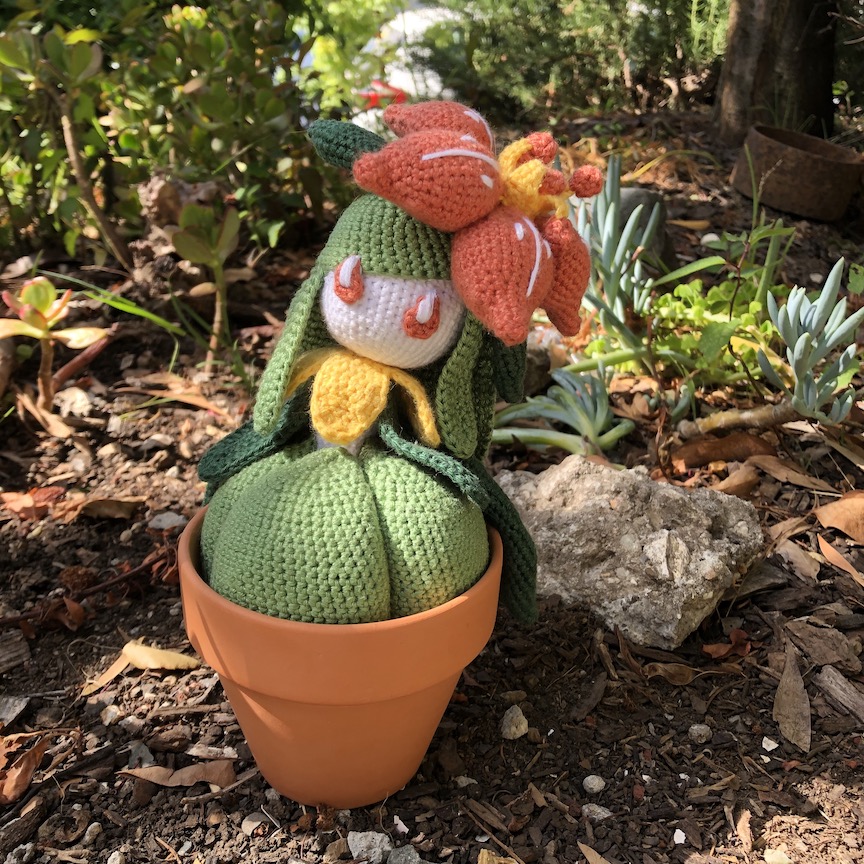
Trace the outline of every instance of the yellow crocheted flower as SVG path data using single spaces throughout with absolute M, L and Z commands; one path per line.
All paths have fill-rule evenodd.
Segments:
M 568 215 L 568 198 L 571 193 L 566 187 L 561 173 L 550 168 L 544 157 L 551 159 L 555 151 L 548 147 L 551 155 L 542 152 L 540 158 L 536 155 L 538 148 L 538 135 L 532 135 L 512 143 L 503 150 L 498 159 L 503 189 L 502 202 L 506 205 L 515 207 L 532 219 L 554 212 L 557 217 L 562 218 Z M 559 177 L 563 180 L 556 186 L 551 180 Z
M 431 404 L 421 383 L 403 370 L 380 363 L 341 348 L 322 348 L 307 353 L 299 359 L 293 371 L 287 390 L 289 396 L 305 381 L 314 376 L 310 405 L 310 413 L 313 429 L 330 443 L 344 447 L 351 444 L 371 427 L 386 406 L 392 384 L 400 386 L 408 396 L 409 416 L 420 440 L 427 446 L 438 447 L 441 439 L 437 429 Z

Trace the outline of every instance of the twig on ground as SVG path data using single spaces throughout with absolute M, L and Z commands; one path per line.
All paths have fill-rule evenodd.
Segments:
M 258 767 L 249 769 L 245 772 L 233 783 L 217 791 L 195 796 L 184 797 L 180 802 L 184 804 L 189 803 L 205 803 L 220 797 L 226 793 L 232 791 L 252 779 L 260 773 Z

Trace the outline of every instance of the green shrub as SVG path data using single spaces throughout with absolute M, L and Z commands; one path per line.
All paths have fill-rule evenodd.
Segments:
M 638 5 L 622 0 L 610 0 L 606 3 L 589 3 L 584 0 L 518 0 L 504 5 L 491 0 L 444 0 L 439 5 L 449 11 L 451 18 L 429 29 L 420 45 L 415 47 L 414 56 L 437 72 L 445 85 L 497 121 L 512 122 L 514 118 L 547 123 L 577 109 L 600 108 L 628 103 L 627 81 L 644 78 L 656 81 L 704 72 L 723 50 L 728 0 L 646 0 Z
M 345 199 L 339 173 L 319 163 L 304 131 L 327 98 L 307 56 L 323 33 L 332 39 L 344 19 L 331 23 L 329 7 L 292 0 L 215 0 L 204 7 L 135 0 L 98 4 L 52 0 L 18 0 L 19 15 L 0 17 L 0 185 L 0 242 L 33 248 L 62 236 L 70 253 L 83 233 L 94 238 L 106 231 L 86 205 L 81 186 L 92 185 L 96 205 L 134 233 L 141 216 L 135 186 L 160 173 L 190 182 L 216 181 L 224 201 L 235 206 L 257 245 L 275 245 L 283 231 L 305 210 L 320 215 L 326 198 Z M 361 0 L 349 45 L 358 52 L 387 14 L 382 0 Z M 70 105 L 75 146 L 82 160 L 81 177 L 72 177 L 68 168 L 70 147 L 60 123 L 63 103 Z

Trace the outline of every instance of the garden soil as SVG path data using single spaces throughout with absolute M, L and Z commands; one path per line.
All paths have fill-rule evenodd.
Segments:
M 39 748 L 0 789 L 16 793 L 0 809 L 0 862 L 232 864 L 236 862 L 350 862 L 349 832 L 374 832 L 432 862 L 608 864 L 852 864 L 864 858 L 864 718 L 842 702 L 860 694 L 864 603 L 861 549 L 811 517 L 814 507 L 862 485 L 861 468 L 829 446 L 819 429 L 766 432 L 765 439 L 834 492 L 764 475 L 750 493 L 766 529 L 766 556 L 695 633 L 674 653 L 640 648 L 554 597 L 542 599 L 538 624 L 520 627 L 502 610 L 488 647 L 464 673 L 419 772 L 406 787 L 382 803 L 349 811 L 305 807 L 279 796 L 260 776 L 215 675 L 208 667 L 148 669 L 116 662 L 130 640 L 193 656 L 183 630 L 174 552 L 181 524 L 199 508 L 204 490 L 194 470 L 203 451 L 237 426 L 247 406 L 243 391 L 190 373 L 167 373 L 171 342 L 150 337 L 117 340 L 73 381 L 65 403 L 72 439 L 49 438 L 29 418 L 10 417 L 0 427 L 0 663 L 0 761 Z M 704 121 L 621 117 L 627 143 L 647 161 L 653 149 L 706 150 L 717 162 L 672 156 L 639 180 L 668 196 L 673 238 L 681 258 L 699 256 L 699 232 L 746 229 L 750 204 L 727 186 L 732 155 L 715 149 Z M 288 299 L 272 285 L 300 282 L 314 254 L 278 260 L 282 262 L 234 311 L 242 348 L 266 358 L 274 330 L 255 303 L 280 316 Z M 803 285 L 854 244 L 856 208 L 842 227 L 802 223 L 786 271 Z M 629 465 L 644 464 L 665 482 L 710 486 L 727 468 L 659 469 L 669 429 L 647 417 L 615 457 Z M 562 455 L 494 450 L 491 467 L 541 471 Z M 529 729 L 514 741 L 502 736 L 502 718 L 517 705 Z M 851 569 L 831 566 L 821 542 L 839 551 Z M 596 127 L 574 126 L 585 141 L 601 140 Z M 800 551 L 777 554 L 785 538 Z M 792 665 L 800 671 L 801 685 L 788 681 Z M 638 395 L 630 393 L 618 405 L 631 408 Z M 304 658 L 284 657 L 286 670 Z M 734 392 L 711 397 L 734 402 Z

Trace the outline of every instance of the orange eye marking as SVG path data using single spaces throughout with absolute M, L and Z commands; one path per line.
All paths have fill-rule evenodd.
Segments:
M 360 300 L 364 292 L 363 272 L 360 257 L 356 255 L 351 255 L 339 264 L 334 273 L 334 292 L 338 298 L 347 304 L 352 304 Z
M 403 330 L 410 337 L 420 339 L 428 339 L 437 331 L 440 324 L 440 300 L 436 292 L 430 292 L 419 299 L 415 305 L 407 310 L 403 317 Z

